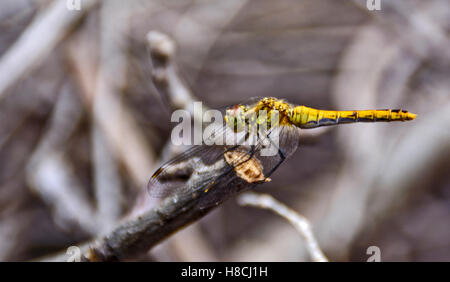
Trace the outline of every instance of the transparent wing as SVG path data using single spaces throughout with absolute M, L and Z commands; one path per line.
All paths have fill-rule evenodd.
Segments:
M 257 144 L 249 147 L 237 146 L 226 151 L 223 156 L 228 165 L 229 169 L 223 173 L 221 177 L 214 179 L 214 185 L 208 188 L 215 193 L 204 193 L 199 206 L 205 207 L 217 204 L 229 195 L 257 186 L 270 180 L 269 176 L 296 150 L 299 142 L 299 134 L 298 129 L 291 126 L 281 126 L 276 128 L 269 130 L 266 135 L 260 135 Z
M 193 146 L 189 149 L 169 161 L 162 166 L 154 173 L 149 182 L 147 190 L 151 197 L 160 198 L 166 197 L 176 192 L 182 194 L 195 192 L 190 190 L 189 181 L 194 181 L 199 174 L 211 173 L 211 177 L 209 183 L 204 184 L 205 187 L 198 187 L 196 188 L 205 190 L 212 187 L 212 183 L 217 183 L 216 178 L 230 171 L 230 165 L 225 162 L 224 157 L 224 153 L 235 149 L 239 147 L 241 151 L 250 151 L 249 147 L 242 144 L 245 138 L 245 134 L 236 134 L 229 127 L 219 123 L 218 126 L 211 128 L 210 133 L 204 141 L 206 144 Z M 224 145 L 226 139 L 231 140 L 235 140 L 234 145 Z
M 194 146 L 163 165 L 153 174 L 148 184 L 148 191 L 151 197 L 160 198 L 165 197 L 173 193 L 186 186 L 186 182 L 190 179 L 195 172 L 210 166 L 222 158 L 225 148 L 221 146 L 210 146 L 200 145 L 198 146 Z
M 217 186 L 225 186 L 233 182 L 235 178 L 240 178 L 249 184 L 261 183 L 288 157 L 294 152 L 297 147 L 298 141 L 298 133 L 295 128 L 288 126 L 282 126 L 271 130 L 264 134 L 259 135 L 255 145 L 240 144 L 246 140 L 241 139 L 239 145 L 202 145 L 194 146 L 171 160 L 158 169 L 151 178 L 148 184 L 148 191 L 151 197 L 162 198 L 170 195 L 176 192 L 182 194 L 196 192 L 191 190 L 187 182 L 192 180 L 193 176 L 197 176 L 202 173 L 211 172 L 212 177 L 198 189 L 205 191 L 212 189 L 218 189 Z M 214 138 L 222 134 L 236 134 L 229 129 L 217 133 Z
M 298 147 L 299 141 L 299 133 L 298 128 L 290 125 L 283 125 L 272 128 L 259 136 L 258 144 L 260 144 L 254 156 L 260 163 L 265 177 L 269 177 L 278 167 L 283 162 L 293 154 Z
M 298 129 L 290 125 L 278 126 L 272 128 L 267 131 L 249 132 L 234 132 L 230 127 L 226 125 L 222 118 L 217 120 L 209 125 L 204 130 L 205 136 L 203 145 L 194 146 L 165 164 L 156 171 L 148 183 L 148 191 L 151 197 L 162 198 L 174 193 L 193 193 L 191 182 L 200 174 L 210 173 L 206 178 L 210 176 L 209 181 L 195 187 L 206 191 L 210 189 L 216 189 L 218 185 L 229 185 L 236 177 L 250 184 L 262 182 L 288 157 L 294 152 L 298 145 Z M 227 107 L 222 109 L 222 116 Z M 219 178 L 227 178 L 226 182 Z

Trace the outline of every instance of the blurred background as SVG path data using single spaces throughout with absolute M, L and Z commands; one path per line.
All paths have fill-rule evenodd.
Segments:
M 2 0 L 0 15 L 0 261 L 17 261 L 39 259 L 96 237 L 114 227 L 145 193 L 146 182 L 164 160 L 164 147 L 170 140 L 171 110 L 152 83 L 150 62 L 145 37 L 151 29 L 167 33 L 177 45 L 175 62 L 183 79 L 195 98 L 210 107 L 221 107 L 241 102 L 255 96 L 272 96 L 316 108 L 346 110 L 384 108 L 402 108 L 419 115 L 413 122 L 344 125 L 331 128 L 319 136 L 317 142 L 300 146 L 296 153 L 275 172 L 271 181 L 257 190 L 268 193 L 308 218 L 322 250 L 331 261 L 365 261 L 370 257 L 366 252 L 370 246 L 380 247 L 382 261 L 450 261 L 450 3 L 446 0 L 381 0 L 381 10 L 368 10 L 366 1 L 300 0 L 147 0 L 81 0 L 81 8 L 69 9 L 65 0 Z M 136 260 L 161 261 L 309 261 L 303 240 L 291 225 L 269 211 L 240 206 L 232 198 L 198 222 L 184 229 Z

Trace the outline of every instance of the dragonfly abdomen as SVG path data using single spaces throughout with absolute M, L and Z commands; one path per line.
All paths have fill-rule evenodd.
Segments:
M 303 106 L 297 106 L 292 111 L 290 119 L 293 124 L 301 128 L 314 128 L 316 127 L 332 125 L 348 123 L 365 122 L 381 122 L 400 121 L 413 120 L 416 116 L 416 115 L 400 109 L 366 110 L 344 111 L 336 111 L 320 110 Z

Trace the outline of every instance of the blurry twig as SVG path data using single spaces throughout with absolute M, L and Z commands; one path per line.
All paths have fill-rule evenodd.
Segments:
M 121 115 L 120 108 L 118 113 L 111 112 L 111 102 L 116 105 L 120 93 L 119 89 L 125 84 L 126 60 L 124 55 L 119 45 L 125 39 L 125 35 L 128 31 L 129 14 L 130 12 L 128 6 L 119 6 L 122 1 L 112 0 L 103 2 L 100 12 L 101 25 L 100 48 L 100 57 L 97 78 L 95 85 L 95 94 L 92 98 L 92 113 L 93 124 L 91 132 L 92 143 L 94 179 L 98 211 L 97 215 L 105 230 L 109 230 L 111 226 L 116 223 L 121 214 L 122 189 L 118 169 L 117 159 L 113 149 L 114 140 L 108 139 L 112 137 L 104 128 L 107 126 L 104 120 L 106 116 L 111 122 L 113 121 L 111 115 Z M 129 129 L 133 135 L 139 138 L 138 129 L 134 126 Z M 142 146 L 134 149 L 140 149 L 145 146 L 141 141 Z M 113 110 L 118 110 L 115 106 Z M 142 183 L 137 182 L 139 186 Z M 134 121 L 130 119 L 130 123 Z M 143 167 L 148 169 L 151 167 Z M 144 178 L 144 174 L 140 177 Z
M 370 13 L 370 15 L 384 27 L 386 32 L 395 34 L 397 40 L 402 41 L 404 47 L 419 57 L 427 57 L 431 51 L 444 60 L 450 59 L 450 52 L 447 47 L 450 43 L 446 32 L 446 28 L 441 19 L 448 15 L 448 5 L 445 1 L 436 1 L 424 2 L 417 6 L 407 1 L 388 1 L 383 4 L 385 9 L 390 11 L 390 13 Z M 352 3 L 363 10 L 367 11 L 366 7 L 356 0 L 353 0 Z M 443 17 L 437 16 L 434 13 L 441 10 Z
M 172 39 L 167 35 L 157 31 L 150 31 L 147 35 L 147 42 L 152 65 L 152 79 L 156 87 L 161 93 L 163 96 L 162 98 L 170 102 L 171 106 L 176 109 L 183 109 L 188 110 L 195 116 L 193 117 L 201 120 L 203 113 L 195 113 L 192 108 L 193 102 L 196 101 L 193 94 L 183 81 L 177 74 L 177 67 L 174 61 L 175 60 L 176 46 Z
M 202 120 L 202 113 L 194 112 L 192 106 L 196 100 L 195 96 L 186 84 L 178 74 L 177 67 L 175 62 L 176 48 L 175 42 L 167 35 L 157 31 L 150 31 L 146 37 L 147 44 L 152 67 L 152 80 L 156 88 L 161 94 L 163 99 L 175 109 L 182 109 L 190 111 L 194 119 Z M 202 233 L 196 224 L 190 228 L 189 234 L 196 234 L 191 236 L 191 243 L 188 247 L 184 242 L 190 239 L 184 237 L 181 239 L 175 235 L 172 239 L 173 244 L 178 251 L 179 255 L 188 260 L 193 257 L 186 256 L 192 248 L 199 250 L 203 250 L 202 253 L 207 257 L 214 259 L 209 247 L 202 238 Z M 161 159 L 165 161 L 181 152 L 181 148 L 176 146 L 170 141 L 165 145 Z M 207 106 L 203 105 L 203 111 L 207 110 Z
M 165 34 L 155 31 L 150 31 L 147 35 L 146 39 L 152 66 L 152 81 L 162 96 L 161 98 L 172 106 L 177 109 L 191 109 L 194 118 L 202 119 L 202 116 L 195 113 L 192 109 L 193 102 L 195 101 L 194 96 L 178 75 L 176 66 L 174 60 L 176 48 L 175 44 L 171 38 Z M 162 162 L 177 154 L 180 153 L 179 147 L 174 146 L 170 139 L 163 149 Z M 143 192 L 139 201 L 130 215 L 130 217 L 143 212 L 147 209 L 149 197 Z
M 430 2 L 424 2 L 420 8 L 412 12 L 408 1 L 395 1 L 388 6 L 394 13 L 374 13 L 382 21 L 370 22 L 359 31 L 343 56 L 340 68 L 344 70 L 359 70 L 343 72 L 336 76 L 335 81 L 334 93 L 336 104 L 341 105 L 357 104 L 364 105 L 375 105 L 381 100 L 390 104 L 399 104 L 410 109 L 415 106 L 420 114 L 415 124 L 404 131 L 390 129 L 389 136 L 379 127 L 343 130 L 338 135 L 338 141 L 347 161 L 342 167 L 338 179 L 334 181 L 335 192 L 331 202 L 327 204 L 328 211 L 322 219 L 317 234 L 329 254 L 334 253 L 343 256 L 348 253 L 358 233 L 369 228 L 375 229 L 374 225 L 391 216 L 390 211 L 410 196 L 417 193 L 415 189 L 425 173 L 443 158 L 448 150 L 449 138 L 448 131 L 442 130 L 441 124 L 446 124 L 450 112 L 447 104 L 442 103 L 438 111 L 427 109 L 426 104 L 416 99 L 412 99 L 406 104 L 411 93 L 411 83 L 415 73 L 429 58 L 438 57 L 441 62 L 448 62 L 448 49 L 443 51 L 448 45 L 438 24 L 439 17 L 434 17 L 432 11 L 442 10 L 430 9 Z M 361 160 L 371 160 L 365 163 L 365 169 L 361 169 Z M 340 244 L 333 243 L 332 238 L 340 237 Z M 429 91 L 426 99 L 430 101 L 433 91 Z M 432 122 L 439 119 L 439 126 Z M 435 38 L 423 40 L 431 35 Z M 365 144 L 365 146 L 355 146 L 355 144 Z M 391 79 L 385 78 L 388 72 Z M 392 41 L 393 31 L 396 35 Z M 426 33 L 423 28 L 429 28 Z
M 49 123 L 48 128 L 32 156 L 27 166 L 27 179 L 30 186 L 53 210 L 57 222 L 64 226 L 67 222 L 79 224 L 84 230 L 93 235 L 98 231 L 93 209 L 89 202 L 87 195 L 85 194 L 68 161 L 64 156 L 64 145 L 76 128 L 82 114 L 81 107 L 66 84 L 65 84 L 57 101 Z
M 251 206 L 271 210 L 282 217 L 289 221 L 298 231 L 303 237 L 305 239 L 306 247 L 310 255 L 312 260 L 318 262 L 327 262 L 327 259 L 321 250 L 314 236 L 312 231 L 308 220 L 283 204 L 276 200 L 272 196 L 265 194 L 259 194 L 251 192 L 246 192 L 238 197 L 238 204 L 245 206 Z
M 147 41 L 149 48 L 150 55 L 152 59 L 153 72 L 152 77 L 154 83 L 165 99 L 169 100 L 174 108 L 181 109 L 190 110 L 195 119 L 202 121 L 202 113 L 196 113 L 192 111 L 192 105 L 195 100 L 194 96 L 189 89 L 178 75 L 177 72 L 177 68 L 174 61 L 176 50 L 175 44 L 171 38 L 165 34 L 156 31 L 152 31 L 147 34 Z M 301 130 L 301 144 L 303 145 L 316 143 L 319 137 L 329 131 L 330 127 L 324 127 L 311 130 Z M 202 109 L 207 110 L 205 106 Z
M 83 101 L 86 108 L 94 112 L 96 122 L 103 132 L 117 158 L 122 161 L 125 167 L 138 187 L 142 187 L 147 181 L 149 176 L 149 172 L 154 169 L 154 155 L 146 143 L 144 138 L 135 121 L 132 114 L 126 104 L 121 103 L 117 93 L 108 93 L 112 90 L 105 80 L 106 73 L 100 73 L 96 81 L 96 72 L 95 55 L 91 49 L 91 37 L 80 34 L 80 37 L 70 42 L 68 50 L 68 56 L 69 62 L 75 72 L 75 76 L 82 88 L 81 92 Z M 97 101 L 96 95 L 100 95 L 101 99 Z
M 66 6 L 66 1 L 55 1 L 44 11 L 37 15 L 31 24 L 22 34 L 19 38 L 0 59 L 0 93 L 0 99 L 4 97 L 6 90 L 28 71 L 44 60 L 54 47 L 66 34 L 72 25 L 78 21 L 98 0 L 87 0 L 83 2 L 83 9 L 80 11 L 69 11 Z

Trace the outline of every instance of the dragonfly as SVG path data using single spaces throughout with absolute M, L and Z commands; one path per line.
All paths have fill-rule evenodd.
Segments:
M 148 192 L 151 197 L 162 198 L 171 195 L 193 195 L 202 199 L 200 205 L 205 207 L 218 204 L 218 200 L 226 194 L 231 194 L 271 181 L 270 176 L 276 171 L 278 167 L 296 151 L 300 141 L 300 130 L 343 124 L 365 122 L 386 122 L 415 120 L 416 114 L 400 109 L 360 110 L 341 111 L 331 110 L 321 110 L 301 105 L 294 105 L 283 99 L 271 97 L 262 97 L 245 104 L 238 104 L 225 108 L 221 126 L 214 130 L 208 135 L 203 144 L 194 146 L 162 165 L 152 176 L 148 184 Z M 233 142 L 221 142 L 225 140 L 230 140 Z

